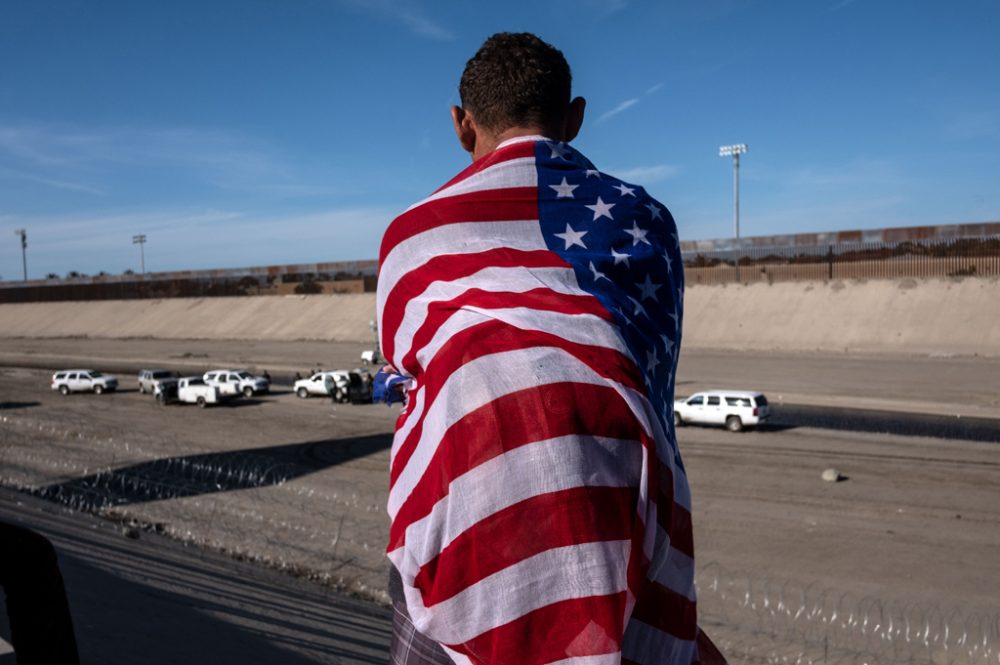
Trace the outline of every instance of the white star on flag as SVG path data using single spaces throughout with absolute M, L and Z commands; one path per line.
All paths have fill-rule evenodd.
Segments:
M 675 344 L 667 335 L 661 334 L 660 337 L 664 344 L 667 355 L 672 357 Z
M 588 233 L 587 231 L 576 232 L 567 222 L 565 233 L 555 233 L 554 235 L 564 240 L 565 244 L 564 250 L 568 250 L 571 246 L 578 245 L 586 250 L 586 246 L 582 241 L 582 237 Z
M 611 252 L 613 259 L 614 257 L 615 266 L 623 262 L 625 263 L 626 267 L 630 267 L 629 261 L 630 255 L 626 253 L 619 253 L 612 249 Z
M 613 221 L 613 218 L 609 210 L 617 204 L 612 203 L 607 204 L 602 201 L 601 197 L 598 197 L 595 205 L 585 205 L 586 208 L 590 209 L 594 212 L 593 221 L 597 221 L 600 217 L 606 217 Z
M 549 146 L 551 150 L 551 158 L 556 158 L 565 159 L 565 157 L 569 152 L 569 148 L 565 144 L 559 143 L 550 143 Z
M 632 229 L 626 229 L 623 231 L 633 237 L 633 246 L 637 245 L 640 242 L 651 245 L 650 241 L 646 237 L 648 230 L 641 229 L 634 220 Z
M 661 362 L 657 356 L 655 346 L 652 351 L 646 351 L 647 361 L 647 372 L 652 374 L 655 369 Z
M 573 198 L 573 190 L 579 186 L 577 185 L 569 185 L 565 177 L 563 177 L 560 185 L 550 185 L 548 186 L 557 192 L 557 198 Z
M 661 219 L 661 213 L 662 209 L 654 204 L 655 203 L 650 202 L 644 206 L 651 211 L 652 219 L 656 220 Z
M 594 280 L 595 282 L 602 278 L 611 281 L 605 274 L 597 270 L 592 260 L 589 263 L 589 268 L 594 276 Z
M 621 307 L 619 307 L 614 311 L 625 321 L 626 325 L 630 325 L 634 326 L 635 324 Z
M 636 286 L 641 290 L 641 299 L 644 301 L 651 298 L 654 302 L 658 302 L 658 298 L 656 296 L 656 291 L 663 285 L 651 282 L 650 276 L 647 272 L 644 283 L 637 283 Z
M 675 328 L 676 330 L 679 326 L 679 313 L 675 307 L 674 312 L 667 312 L 667 315 L 673 319 Z
M 644 308 L 639 301 L 634 298 L 630 296 L 625 296 L 634 304 L 635 308 L 633 314 L 639 316 L 639 315 L 649 317 L 647 313 Z
M 619 190 L 621 196 L 635 196 L 634 192 L 634 188 L 630 188 L 623 183 L 613 187 L 614 188 Z
M 672 273 L 672 261 L 667 250 L 664 251 L 662 255 L 667 264 L 668 273 Z

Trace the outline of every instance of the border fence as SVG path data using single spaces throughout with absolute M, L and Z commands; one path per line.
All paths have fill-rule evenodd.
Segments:
M 974 224 L 893 228 L 680 242 L 687 285 L 867 279 L 1000 277 L 1000 222 Z M 348 293 L 374 292 L 379 264 L 374 260 L 359 261 L 263 266 L 246 268 L 114 275 L 80 276 L 23 281 L 0 281 L 0 303 L 82 300 L 106 300 Z
M 986 224 L 897 228 L 855 231 L 688 242 L 681 242 L 687 284 L 763 283 L 857 279 L 884 279 L 954 277 L 1000 277 L 1000 223 Z
M 199 297 L 216 297 L 374 292 L 376 283 L 377 260 L 262 266 L 245 268 L 114 275 L 80 276 L 0 283 L 0 303 L 83 300 L 118 300 Z

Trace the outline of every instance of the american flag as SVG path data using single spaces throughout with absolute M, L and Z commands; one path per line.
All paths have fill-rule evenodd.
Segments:
M 382 347 L 388 361 L 409 380 L 408 401 L 398 420 L 392 448 L 388 507 L 391 523 L 388 557 L 401 574 L 408 611 L 418 631 L 442 644 L 456 663 L 544 664 L 675 663 L 709 662 L 714 649 L 697 627 L 690 495 L 673 430 L 672 405 L 682 317 L 683 279 L 676 227 L 668 211 L 644 191 L 601 172 L 571 146 L 534 136 L 507 141 L 392 222 L 382 241 L 377 300 Z

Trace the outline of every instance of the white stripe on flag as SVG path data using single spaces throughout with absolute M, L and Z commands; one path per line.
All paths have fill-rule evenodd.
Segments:
M 415 627 L 437 641 L 448 644 L 464 643 L 493 628 L 504 625 L 539 608 L 566 600 L 608 595 L 625 591 L 627 587 L 625 572 L 630 550 L 630 540 L 585 543 L 547 550 L 487 577 L 447 600 L 436 604 L 431 611 L 424 607 L 419 591 L 404 584 L 408 609 Z M 620 571 L 618 575 L 608 574 L 612 570 Z
M 653 412 L 644 396 L 599 375 L 582 362 L 564 351 L 553 347 L 533 347 L 484 356 L 470 361 L 451 374 L 445 382 L 433 403 L 425 407 L 427 412 L 416 448 L 390 490 L 388 501 L 388 514 L 394 518 L 400 507 L 425 472 L 439 442 L 449 427 L 471 412 L 505 395 L 546 384 L 567 382 L 610 386 L 622 395 L 637 417 L 646 432 L 651 434 L 649 414 Z
M 569 268 L 487 267 L 469 276 L 448 282 L 438 281 L 431 283 L 424 292 L 411 298 L 406 305 L 403 318 L 396 332 L 394 340 L 396 357 L 402 359 L 410 351 L 413 335 L 425 321 L 430 306 L 437 302 L 449 301 L 471 289 L 478 289 L 488 292 L 522 293 L 539 288 L 548 288 L 556 292 L 571 295 L 587 295 L 577 284 L 573 270 Z
M 440 327 L 432 339 L 419 352 L 417 357 L 422 366 L 426 366 L 452 336 L 467 328 L 492 319 L 505 322 L 511 326 L 523 330 L 535 330 L 552 334 L 571 342 L 616 350 L 629 358 L 630 354 L 614 325 L 591 314 L 569 314 L 525 308 L 487 309 L 475 307 L 470 307 L 455 313 L 445 324 Z
M 450 197 L 477 191 L 524 187 L 537 187 L 537 173 L 534 156 L 506 160 L 484 169 L 431 195 L 408 208 L 407 212 L 430 202 Z
M 656 528 L 656 542 L 654 552 L 656 553 L 650 562 L 648 577 L 654 580 L 665 587 L 693 601 L 697 600 L 694 584 L 695 563 L 693 559 L 669 544 L 669 535 L 657 523 Z M 669 509 L 669 507 L 657 507 L 661 509 Z
M 429 260 L 439 256 L 480 253 L 494 249 L 507 248 L 526 251 L 546 249 L 546 244 L 537 219 L 499 222 L 461 222 L 435 227 L 399 242 L 387 255 L 380 270 L 377 289 L 377 311 L 383 317 L 385 303 L 392 288 L 407 274 L 421 267 Z M 383 326 L 380 318 L 379 327 Z
M 640 442 L 601 437 L 568 435 L 521 446 L 481 464 L 455 479 L 449 486 L 448 494 L 436 504 L 428 515 L 410 525 L 405 533 L 409 556 L 400 571 L 406 581 L 410 584 L 421 567 L 427 564 L 457 537 L 480 521 L 516 503 L 540 495 L 578 487 L 623 487 L 638 486 L 643 462 L 642 448 Z M 503 487 L 503 492 L 484 492 L 482 487 Z

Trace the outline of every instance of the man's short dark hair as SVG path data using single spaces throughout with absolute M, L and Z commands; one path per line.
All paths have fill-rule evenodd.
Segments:
M 510 127 L 535 125 L 541 128 L 549 128 L 559 123 L 564 117 L 570 101 L 572 78 L 570 68 L 562 52 L 530 33 L 510 33 L 502 32 L 489 37 L 477 52 L 467 63 L 460 81 L 459 90 L 463 108 L 472 114 L 478 124 L 489 131 L 501 131 Z

